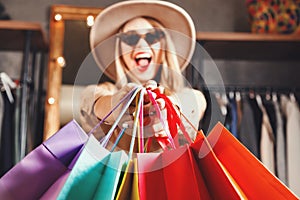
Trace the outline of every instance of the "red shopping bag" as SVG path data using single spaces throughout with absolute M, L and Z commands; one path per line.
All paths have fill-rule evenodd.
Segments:
M 167 199 L 219 199 L 225 197 L 231 199 L 239 199 L 244 196 L 226 172 L 218 160 L 214 155 L 212 151 L 209 151 L 209 157 L 202 159 L 195 159 L 198 154 L 194 154 L 197 149 L 197 145 L 201 146 L 204 140 L 204 133 L 202 139 L 193 144 L 194 150 L 188 145 L 177 148 L 169 151 L 165 151 L 159 154 L 138 154 L 137 159 L 138 163 L 139 181 L 139 187 L 141 199 L 152 199 L 156 198 Z M 155 90 L 156 95 L 164 100 L 166 105 L 168 125 L 172 137 L 168 137 L 167 141 L 177 140 L 178 126 L 189 143 L 192 143 L 179 116 L 171 102 L 166 95 L 162 94 L 157 90 Z M 200 149 L 203 151 L 211 150 L 208 143 L 207 149 Z M 198 166 L 205 164 L 204 171 Z
M 221 199 L 219 198 L 234 199 L 246 198 L 255 199 L 297 199 L 297 197 L 269 171 L 264 166 L 257 158 L 253 155 L 220 123 L 218 123 L 208 136 L 207 140 L 202 131 L 195 142 L 191 146 L 194 151 L 200 169 L 206 182 L 210 194 L 213 194 L 214 198 Z M 183 125 L 178 120 L 177 116 L 173 115 L 178 126 Z M 171 107 L 173 113 L 175 113 L 174 108 Z
M 277 178 L 248 150 L 219 122 L 211 131 L 207 138 L 215 153 L 217 157 L 246 195 L 250 199 L 295 199 L 299 199 Z
M 205 199 L 212 199 L 208 191 L 203 177 L 198 167 L 191 150 L 187 144 L 176 149 L 165 151 L 161 153 L 143 153 L 137 154 L 138 181 L 139 189 L 139 194 L 141 199 Z
M 205 139 L 204 134 L 201 134 L 202 137 L 197 137 L 196 141 L 190 145 L 182 146 L 178 148 L 160 153 L 145 153 L 137 154 L 138 180 L 140 199 L 241 199 L 246 198 L 243 192 L 215 155 L 207 141 Z
M 226 170 L 216 156 L 202 132 L 199 133 L 195 141 L 190 146 L 193 151 L 196 160 L 199 168 L 203 176 L 205 183 L 206 187 L 208 188 L 209 192 L 213 199 L 241 199 L 245 198 L 243 191 L 239 188 L 238 184 L 235 182 L 231 176 Z

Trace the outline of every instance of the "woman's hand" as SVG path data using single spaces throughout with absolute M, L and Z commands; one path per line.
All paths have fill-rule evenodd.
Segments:
M 155 136 L 155 137 L 166 138 L 166 130 L 168 130 L 167 115 L 165 103 L 163 99 L 157 97 L 157 95 L 151 91 L 158 89 L 160 93 L 164 93 L 164 88 L 160 86 L 159 87 L 155 81 L 150 81 L 143 87 L 151 93 L 153 98 L 157 104 L 157 107 L 154 106 L 147 92 L 145 92 L 143 100 L 143 121 L 144 139 Z M 112 95 L 102 97 L 96 101 L 94 108 L 95 112 L 102 113 L 101 115 L 97 115 L 101 120 L 133 89 L 139 85 L 132 83 L 128 83 L 125 87 L 121 88 L 118 92 Z M 136 108 L 138 100 L 134 99 L 122 117 L 118 125 L 121 130 L 124 126 L 126 129 L 126 135 L 124 135 L 125 139 L 120 141 L 120 143 L 129 143 L 123 145 L 127 146 L 129 144 L 131 139 L 133 126 L 135 117 L 139 117 L 140 116 L 135 116 Z M 112 125 L 115 121 L 120 115 L 122 110 L 125 103 L 123 103 L 105 120 L 107 124 Z M 154 139 L 154 141 L 151 149 L 155 149 L 160 148 Z M 139 99 L 139 94 L 135 97 Z M 159 112 L 156 111 L 158 106 Z
M 136 87 L 137 87 L 137 84 L 133 83 L 128 83 L 126 86 L 122 87 L 119 91 L 112 95 L 108 95 L 100 97 L 95 103 L 94 108 L 94 112 L 96 116 L 100 119 L 102 119 L 110 112 L 111 112 L 114 107 L 131 91 Z M 106 124 L 112 125 L 120 114 L 121 114 L 122 109 L 122 105 L 126 105 L 124 103 L 121 105 L 115 110 L 113 112 L 105 121 Z
M 151 95 L 156 102 L 157 102 L 157 106 L 159 110 L 159 113 L 157 113 L 157 109 L 153 104 L 150 97 L 147 92 L 144 94 L 143 109 L 143 122 L 144 138 L 152 137 L 153 136 L 166 137 L 166 133 L 165 130 L 169 128 L 168 127 L 166 112 L 165 103 L 163 99 L 159 98 L 157 98 L 157 95 L 153 92 L 152 91 L 156 89 L 160 90 L 161 94 L 162 93 L 164 92 L 164 88 L 157 85 L 158 84 L 154 81 L 150 81 L 148 82 L 144 86 L 151 94 Z M 134 101 L 130 106 L 127 115 L 122 120 L 122 122 L 127 129 L 128 134 L 132 130 L 136 108 L 136 101 Z M 130 118 L 127 117 L 130 116 Z M 163 121 L 164 123 L 161 122 Z

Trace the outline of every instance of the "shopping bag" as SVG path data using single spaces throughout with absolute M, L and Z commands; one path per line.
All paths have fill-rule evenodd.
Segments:
M 120 101 L 97 125 L 88 133 L 88 140 L 77 155 L 75 160 L 71 164 L 68 171 L 53 184 L 42 197 L 42 199 L 78 199 L 82 198 L 87 199 L 96 198 L 94 197 L 101 198 L 110 199 L 109 196 L 113 197 L 118 183 L 118 178 L 120 175 L 120 170 L 123 166 L 118 163 L 122 163 L 126 156 L 124 152 L 110 152 L 104 148 L 105 144 L 108 140 L 114 128 L 120 119 L 120 117 L 114 123 L 113 127 L 105 138 L 102 144 L 94 138 L 93 133 L 112 113 L 116 109 L 124 102 L 128 100 L 122 111 L 123 114 L 137 93 L 137 88 L 135 88 L 126 95 Z M 105 190 L 105 193 L 102 191 Z
M 177 134 L 177 127 L 180 128 L 189 145 L 174 150 L 162 152 L 160 162 L 162 166 L 159 172 L 154 172 L 158 175 L 155 177 L 152 172 L 148 178 L 152 178 L 153 180 L 148 182 L 150 189 L 154 189 L 152 192 L 161 188 L 161 193 L 167 195 L 161 198 L 163 199 L 171 197 L 173 199 L 180 199 L 189 196 L 189 199 L 223 199 L 224 197 L 230 199 L 240 199 L 245 197 L 241 190 L 224 168 L 212 151 L 208 143 L 205 139 L 205 136 L 201 131 L 195 143 L 191 141 L 188 134 L 186 133 L 185 128 L 172 103 L 165 95 L 161 94 L 156 91 L 156 94 L 165 100 L 167 110 L 169 115 L 171 114 L 173 130 L 173 136 Z M 142 162 L 138 162 L 149 168 L 149 164 L 145 158 Z M 176 170 L 184 171 L 184 175 L 180 176 L 176 175 Z M 145 181 L 145 180 L 145 176 L 138 181 L 142 187 Z M 208 153 L 206 157 L 199 159 L 198 154 Z M 145 195 L 152 193 L 142 190 L 140 191 Z M 155 181 L 161 177 L 163 177 L 162 181 Z M 161 182 L 165 185 L 158 185 L 157 182 Z M 150 187 L 152 181 L 156 185 Z M 168 171 L 172 172 L 172 168 L 174 173 L 168 173 Z M 186 185 L 190 186 L 187 188 L 183 187 Z M 192 174 L 188 174 L 188 172 L 193 172 Z M 203 146 L 207 148 L 199 148 Z M 183 169 L 191 169 L 189 171 Z M 194 128 L 196 133 L 198 131 Z M 150 199 L 155 197 L 151 196 Z M 190 121 L 186 119 L 188 123 Z M 153 169 L 153 163 L 152 166 L 150 165 Z
M 120 179 L 128 161 L 128 157 L 126 153 L 123 151 L 119 151 L 117 152 L 113 152 L 109 154 L 109 159 L 97 187 L 94 197 L 94 199 L 104 199 L 109 200 L 109 199 L 113 200 L 115 196 L 117 191 L 117 187 Z
M 124 151 L 114 152 L 110 152 L 105 148 L 120 120 L 142 87 L 136 87 L 123 98 L 101 121 L 101 122 L 92 129 L 90 133 L 94 131 L 114 110 L 124 102 L 127 101 L 123 106 L 119 115 L 105 137 L 99 141 L 91 134 L 87 142 L 80 153 L 79 157 L 69 175 L 57 197 L 57 199 L 91 199 L 95 198 L 104 199 L 113 199 L 116 194 L 121 172 L 128 161 L 127 156 Z
M 136 158 L 128 160 L 126 167 L 126 169 L 124 170 L 122 179 L 120 179 L 118 190 L 117 194 L 115 198 L 117 200 L 137 200 L 141 199 L 139 195 L 138 179 L 137 162 Z
M 68 169 L 65 173 L 56 180 L 55 183 L 53 183 L 45 193 L 41 196 L 40 200 L 43 200 L 56 199 L 58 196 L 66 181 L 70 174 L 71 170 L 72 169 Z
M 290 190 L 276 177 L 248 150 L 235 138 L 232 135 L 221 123 L 218 123 L 211 131 L 207 137 L 207 139 L 216 155 L 216 156 L 232 177 L 240 187 L 249 199 L 300 199 Z
M 211 196 L 208 191 L 201 173 L 194 158 L 193 153 L 187 144 L 178 148 L 172 150 L 168 150 L 161 153 L 141 153 L 137 154 L 138 178 L 139 192 L 141 199 L 190 199 L 211 199 Z
M 122 151 L 111 153 L 103 147 L 101 145 L 97 139 L 92 135 L 91 135 L 82 150 L 79 157 L 74 166 L 71 172 L 57 198 L 58 199 L 91 199 L 99 197 L 106 197 L 102 199 L 113 199 L 109 196 L 115 197 L 114 196 L 122 167 L 125 161 L 127 161 L 126 154 Z M 98 184 L 102 184 L 100 188 L 98 188 Z
M 137 156 L 138 183 L 139 195 L 141 199 L 211 199 L 204 182 L 203 178 L 198 168 L 192 153 L 188 145 L 178 147 L 178 141 L 176 141 L 178 133 L 177 126 L 181 128 L 182 132 L 186 133 L 185 129 L 181 125 L 178 115 L 174 109 L 172 104 L 168 97 L 156 90 L 154 92 L 157 96 L 165 101 L 168 124 L 164 129 L 167 136 L 161 147 L 167 146 L 170 142 L 172 149 L 164 148 L 162 149 L 166 150 L 160 153 L 138 153 Z M 153 99 L 152 91 L 147 90 L 148 94 L 153 105 L 157 107 L 157 103 Z M 162 120 L 161 114 L 159 109 L 156 109 L 157 117 Z
M 214 199 L 247 199 L 245 195 L 238 185 L 226 170 L 216 156 L 205 137 L 203 132 L 199 132 L 199 133 L 194 142 L 190 146 L 193 152 L 193 155 L 203 176 L 204 181 L 207 188 L 213 200 Z
M 98 174 L 101 174 L 105 164 L 106 160 L 105 158 L 108 154 L 107 150 L 103 149 L 99 150 L 100 146 L 98 141 L 91 135 L 80 153 L 78 159 L 70 173 L 63 187 L 59 193 L 57 199 L 61 199 L 84 198 L 90 199 L 93 197 L 95 189 L 98 183 Z
M 69 165 L 88 138 L 87 134 L 83 131 L 76 121 L 73 120 L 63 127 L 56 133 L 33 150 L 0 179 L 0 199 L 37 199 L 61 176 L 67 171 Z
M 91 135 L 87 142 L 81 151 L 79 157 L 73 167 L 57 180 L 42 197 L 41 199 L 104 199 L 113 199 L 117 190 L 117 187 L 122 170 L 124 170 L 124 163 L 127 162 L 127 156 L 124 151 L 110 152 L 100 145 L 100 143 Z

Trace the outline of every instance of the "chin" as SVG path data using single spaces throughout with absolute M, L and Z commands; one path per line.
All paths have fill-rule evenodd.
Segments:
M 152 77 L 148 76 L 144 76 L 142 77 L 138 77 L 138 78 L 141 83 L 145 83 L 150 80 L 151 80 L 155 79 L 151 76 Z

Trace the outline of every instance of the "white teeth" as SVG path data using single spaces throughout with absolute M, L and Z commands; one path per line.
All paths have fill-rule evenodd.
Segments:
M 147 58 L 151 58 L 151 55 L 147 53 L 142 53 L 144 54 L 138 54 L 136 57 L 136 59 Z

